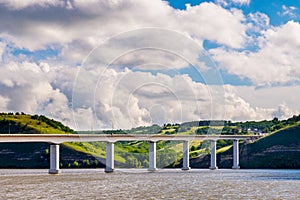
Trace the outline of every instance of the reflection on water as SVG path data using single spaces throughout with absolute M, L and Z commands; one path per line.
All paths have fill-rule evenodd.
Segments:
M 16 170 L 0 169 L 0 199 L 300 199 L 300 170 L 214 170 L 216 171 L 195 169 L 188 171 L 182 171 L 178 169 L 166 169 L 151 173 L 146 170 L 136 169 L 121 169 L 109 174 L 104 173 L 102 169 L 63 170 L 61 175 L 47 175 L 48 170 Z

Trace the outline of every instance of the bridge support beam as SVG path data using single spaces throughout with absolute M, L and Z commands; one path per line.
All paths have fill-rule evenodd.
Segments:
M 211 143 L 211 163 L 209 169 L 213 170 L 218 169 L 216 162 L 217 161 L 216 150 L 216 142 L 217 142 L 216 140 L 212 140 Z
M 106 145 L 106 163 L 105 172 L 109 173 L 114 171 L 114 143 L 110 142 L 107 142 Z
M 233 145 L 233 167 L 231 168 L 236 169 L 240 169 L 239 162 L 239 140 L 235 139 Z
M 190 169 L 189 164 L 189 141 L 184 141 L 183 144 L 183 165 L 182 170 L 188 170 Z
M 156 142 L 154 142 L 150 141 L 149 144 L 149 166 L 148 171 L 155 171 L 157 170 L 156 165 Z
M 50 147 L 50 165 L 49 174 L 58 174 L 60 173 L 59 164 L 59 144 L 51 144 Z

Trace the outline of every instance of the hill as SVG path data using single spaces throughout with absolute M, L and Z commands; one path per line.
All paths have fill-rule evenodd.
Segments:
M 14 134 L 18 133 L 27 134 L 74 134 L 74 130 L 64 125 L 60 122 L 48 118 L 42 115 L 30 115 L 22 113 L 0 113 L 0 134 Z M 0 143 L 0 168 L 49 168 L 49 144 L 45 143 Z M 103 159 L 91 155 L 80 149 L 80 144 L 66 143 L 61 145 L 61 167 L 76 167 L 80 165 L 83 167 L 103 167 Z
M 300 124 L 299 122 L 295 124 L 276 131 L 271 134 L 256 141 L 252 143 L 247 142 L 245 143 L 240 143 L 240 167 L 246 169 L 250 168 L 271 169 L 300 169 Z M 232 168 L 232 147 L 229 147 L 226 151 L 222 152 L 217 155 L 217 163 L 220 168 Z M 191 160 L 191 166 L 198 168 L 206 168 L 209 166 L 210 158 L 209 154 L 201 157 L 195 158 Z
M 112 134 L 172 134 L 176 135 L 211 134 L 259 134 L 268 135 L 267 140 L 262 139 L 252 144 L 241 144 L 240 151 L 240 159 L 241 167 L 248 168 L 269 168 L 272 166 L 264 166 L 253 161 L 262 154 L 261 158 L 268 152 L 272 151 L 277 152 L 291 151 L 291 143 L 283 145 L 277 142 L 283 142 L 282 138 L 274 137 L 282 132 L 291 130 L 299 125 L 300 121 L 300 116 L 294 116 L 286 120 L 279 120 L 275 118 L 272 120 L 266 120 L 258 122 L 251 121 L 243 122 L 235 122 L 218 120 L 212 121 L 201 121 L 187 122 L 180 124 L 164 124 L 162 127 L 157 125 L 146 127 L 139 127 L 128 130 L 118 130 L 96 131 L 91 133 Z M 0 167 L 31 168 L 47 168 L 49 165 L 49 144 L 41 143 L 30 143 L 18 144 L 8 143 L 0 144 Z M 0 133 L 21 133 L 30 134 L 35 133 L 42 134 L 46 133 L 51 134 L 63 133 L 76 134 L 76 132 L 68 127 L 59 122 L 44 116 L 33 115 L 29 115 L 22 113 L 0 113 Z M 61 162 L 60 164 L 62 168 L 73 167 L 104 167 L 105 153 L 105 142 L 91 142 L 87 143 L 77 142 L 61 144 Z M 115 143 L 115 167 L 138 168 L 148 168 L 148 153 L 149 147 L 148 142 L 136 141 L 129 142 L 119 142 Z M 157 144 L 157 167 L 161 168 L 166 167 L 180 167 L 182 158 L 182 142 L 178 141 L 159 141 Z M 190 150 L 191 166 L 207 168 L 209 165 L 210 141 L 191 141 L 190 146 Z M 231 168 L 232 158 L 232 141 L 220 140 L 217 142 L 218 156 L 218 163 L 220 167 L 226 167 Z M 298 165 L 294 164 L 284 167 L 278 160 L 277 164 L 272 164 L 273 167 L 286 168 L 291 168 Z M 271 162 L 262 160 L 261 163 L 269 163 Z M 297 141 L 296 135 L 291 141 Z M 294 157 L 284 156 L 290 159 L 294 159 Z M 81 134 L 92 132 L 84 131 Z M 298 146 L 294 144 L 296 150 Z
M 0 113 L 0 134 L 12 134 L 16 133 L 33 134 L 55 134 L 74 133 L 74 131 L 60 122 L 48 118 L 42 115 L 38 116 L 39 115 L 33 115 L 33 116 L 22 113 Z
M 76 132 L 70 128 L 55 120 L 46 117 L 42 115 L 30 115 L 23 113 L 0 113 L 0 134 L 14 134 L 18 133 L 27 134 L 75 134 Z M 49 144 L 45 143 L 0 143 L 0 168 L 48 168 L 49 164 Z M 60 164 L 62 168 L 91 167 L 104 167 L 105 159 L 105 152 L 106 144 L 103 142 L 91 142 L 87 143 L 79 142 L 61 143 L 60 152 L 61 162 Z M 148 164 L 147 156 L 148 148 L 144 149 L 141 144 L 139 146 L 118 142 L 116 144 L 115 167 L 127 167 L 140 165 L 143 160 L 145 166 Z M 129 150 L 142 153 L 138 156 L 142 161 L 137 160 L 136 155 L 128 153 Z
M 29 115 L 22 113 L 0 113 L 0 134 L 14 134 L 18 133 L 27 134 L 75 134 L 76 132 L 68 127 L 59 122 L 41 115 Z M 0 143 L 0 168 L 48 168 L 49 164 L 49 144 L 45 143 Z M 61 162 L 60 164 L 62 168 L 87 167 L 104 167 L 106 143 L 104 142 L 91 142 L 87 143 L 79 142 L 62 143 L 60 152 Z M 115 167 L 148 167 L 148 143 L 132 141 L 133 142 L 117 142 L 115 145 Z M 167 148 L 171 143 L 165 143 L 165 145 L 161 142 L 157 144 L 158 154 L 158 159 L 157 164 L 161 167 L 168 165 L 175 161 L 178 158 L 176 152 Z M 149 133 L 154 134 L 162 130 L 157 124 L 149 127 L 140 127 L 130 130 L 119 130 L 95 132 L 96 133 L 110 134 L 112 132 L 115 134 L 122 134 L 126 133 L 131 134 L 142 134 Z M 80 132 L 84 134 L 89 132 Z

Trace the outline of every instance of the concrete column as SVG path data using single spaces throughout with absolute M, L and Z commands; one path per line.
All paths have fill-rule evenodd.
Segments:
M 233 145 L 233 167 L 231 168 L 235 169 L 239 169 L 240 168 L 239 163 L 239 140 L 235 139 Z
M 156 142 L 149 142 L 149 166 L 148 171 L 153 171 L 157 170 L 156 165 Z
M 216 142 L 217 142 L 216 140 L 212 140 L 211 143 L 211 164 L 209 169 L 214 170 L 214 169 L 218 169 L 217 165 L 216 164 L 216 159 L 217 161 L 216 157 L 217 159 L 216 152 Z
M 106 165 L 105 172 L 109 173 L 114 171 L 114 143 L 110 142 L 107 142 L 106 145 Z
M 59 144 L 51 144 L 50 147 L 50 165 L 49 174 L 58 174 L 60 173 L 59 164 Z
M 184 141 L 183 144 L 183 165 L 182 170 L 188 170 L 190 169 L 189 164 L 189 141 Z

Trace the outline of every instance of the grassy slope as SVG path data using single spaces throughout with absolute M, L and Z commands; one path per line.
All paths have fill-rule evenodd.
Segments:
M 49 162 L 49 144 L 45 143 L 0 143 L 1 167 L 7 167 L 20 166 L 21 168 L 34 167 L 44 167 L 48 166 Z M 33 118 L 29 115 L 23 115 L 0 115 L 0 121 L 2 125 L 0 132 L 2 133 L 10 133 L 39 134 L 61 134 L 72 133 L 63 131 L 59 127 L 57 128 L 53 127 L 45 122 Z M 94 157 L 105 158 L 105 143 L 98 142 L 90 143 L 82 143 L 62 143 L 61 148 L 62 156 L 67 155 L 67 159 L 72 157 L 72 153 L 73 155 L 77 154 L 79 160 L 82 160 L 82 158 L 90 159 L 90 155 Z M 115 158 L 117 162 L 123 163 L 126 161 L 121 157 L 117 155 Z M 65 165 L 73 166 L 73 162 L 77 160 L 75 158 Z
M 16 133 L 24 133 L 29 134 L 33 133 L 48 134 L 67 134 L 65 132 L 37 119 L 32 119 L 31 115 L 18 115 L 0 115 L 0 121 L 6 120 L 6 123 L 10 123 L 11 132 L 22 129 L 22 132 L 13 132 Z M 63 143 L 62 145 L 73 150 L 86 154 L 89 154 L 96 157 L 105 158 L 105 143 L 101 142 L 83 143 L 79 142 L 77 143 L 71 142 L 73 143 Z M 116 161 L 121 163 L 125 163 L 125 159 L 118 155 L 114 156 Z M 34 151 L 35 146 L 41 146 L 38 144 L 31 144 L 31 148 L 25 145 L 28 149 Z M 9 130 L 7 126 L 1 133 L 8 133 Z M 14 148 L 19 149 L 23 146 L 16 146 L 20 144 L 14 144 Z M 1 148 L 1 143 L 0 146 Z
M 256 141 L 252 143 L 244 144 L 240 145 L 240 164 L 241 168 L 280 168 L 284 169 L 288 168 L 300 168 L 300 159 L 299 161 L 300 153 L 300 124 L 299 121 L 296 125 L 288 126 L 272 133 L 271 134 Z M 230 168 L 232 165 L 232 146 L 218 150 L 218 163 L 219 167 Z M 200 160 L 197 162 L 201 162 Z
M 289 146 L 294 145 L 298 145 L 300 142 L 300 123 L 298 122 L 297 124 L 283 128 L 277 131 L 276 131 L 269 135 L 260 139 L 253 143 L 249 144 L 248 145 L 249 149 L 249 153 L 255 152 L 259 152 L 263 149 L 266 149 L 276 145 Z
M 25 133 L 33 133 L 52 134 L 64 134 L 65 132 L 56 128 L 52 127 L 44 122 L 42 122 L 36 119 L 31 119 L 31 116 L 29 115 L 0 115 L 0 121 L 6 120 L 9 123 L 11 123 L 11 131 L 12 131 L 14 127 L 12 126 L 20 126 L 25 129 L 26 129 Z M 8 133 L 9 131 L 8 126 L 6 129 L 1 132 L 3 133 Z
M 286 152 L 281 152 L 282 156 L 278 153 L 280 150 L 279 148 L 271 149 L 279 145 L 282 147 L 287 148 L 292 146 L 296 147 L 299 146 L 300 134 L 300 124 L 298 121 L 298 124 L 291 127 L 286 127 L 274 133 L 267 137 L 261 139 L 254 143 L 243 146 L 241 146 L 241 167 L 253 168 L 256 167 L 263 168 L 272 167 L 288 168 L 281 163 L 286 163 L 286 159 L 291 159 L 287 162 L 294 166 L 300 166 L 300 164 L 290 160 L 298 160 L 292 156 L 298 155 L 296 150 L 293 150 L 293 154 L 286 154 Z M 130 142 L 128 143 L 117 143 L 115 150 L 115 159 L 118 163 L 125 164 L 128 159 L 132 159 L 133 164 L 137 162 L 133 159 L 140 159 L 141 165 L 146 166 L 148 157 L 148 146 L 147 142 Z M 14 122 L 14 126 L 22 126 L 26 133 L 37 133 L 62 134 L 66 132 L 55 128 L 46 123 L 32 118 L 28 115 L 0 115 L 0 121 L 4 119 L 7 121 Z M 90 143 L 64 143 L 63 146 L 73 152 L 81 152 L 81 158 L 85 155 L 91 155 L 94 157 L 105 158 L 105 143 L 101 142 L 94 142 Z M 161 154 L 162 158 L 169 155 L 163 153 L 165 152 L 170 151 L 177 155 L 177 159 L 174 163 L 178 163 L 182 158 L 182 142 L 172 143 L 164 142 L 160 142 L 157 144 L 158 148 L 158 158 Z M 37 151 L 37 153 L 33 159 L 40 159 L 37 157 L 47 157 L 46 149 L 48 148 L 49 144 L 41 144 L 36 143 L 32 144 L 15 144 L 15 148 L 21 152 L 25 147 L 28 152 Z M 207 154 L 207 149 L 205 145 L 201 145 L 201 141 L 192 141 L 190 144 L 190 148 L 193 146 L 198 148 L 195 150 L 190 152 L 190 157 L 193 158 L 198 156 Z M 232 149 L 231 145 L 218 150 L 218 154 L 231 155 L 232 153 Z M 180 134 L 193 134 L 197 128 L 201 128 L 195 126 Z M 3 145 L 8 148 L 7 144 L 0 144 L 0 154 Z M 1 152 L 9 156 L 9 152 Z M 160 134 L 163 134 L 167 131 L 163 130 Z M 260 158 L 259 162 L 254 158 Z M 8 127 L 4 127 L 5 132 Z M 22 160 L 22 157 L 16 159 Z M 264 166 L 263 163 L 269 163 Z
M 241 167 L 254 168 L 300 168 L 300 159 L 299 161 L 300 153 L 300 123 L 295 124 L 297 125 L 290 126 L 277 131 L 270 135 L 250 144 L 248 144 L 241 148 Z
M 297 124 L 287 126 L 264 137 L 252 143 L 240 143 L 240 164 L 241 168 L 258 168 L 291 169 L 300 169 L 300 122 L 295 123 Z M 219 168 L 232 168 L 232 145 L 217 150 L 217 164 Z M 210 155 L 204 155 L 208 153 L 203 151 L 200 156 L 192 158 L 190 162 L 192 167 L 197 168 L 208 168 L 210 161 Z

